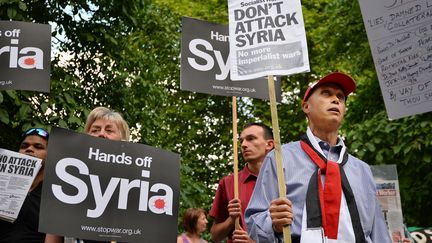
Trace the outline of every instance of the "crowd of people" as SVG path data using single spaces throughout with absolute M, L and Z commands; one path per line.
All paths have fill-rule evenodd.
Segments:
M 351 155 L 339 134 L 339 130 L 344 118 L 348 96 L 355 91 L 356 85 L 354 80 L 346 74 L 335 72 L 327 75 L 309 87 L 303 96 L 302 109 L 306 116 L 308 123 L 307 129 L 299 141 L 291 142 L 281 146 L 283 172 L 286 189 L 285 197 L 279 197 L 277 171 L 275 160 L 275 145 L 272 130 L 269 126 L 259 122 L 249 123 L 244 126 L 239 136 L 241 153 L 245 163 L 242 170 L 238 173 L 238 197 L 234 197 L 234 175 L 230 174 L 220 179 L 209 215 L 212 222 L 210 233 L 213 242 L 283 242 L 282 232 L 285 227 L 292 227 L 291 242 L 298 243 L 326 242 L 387 243 L 392 242 L 378 201 L 375 195 L 376 189 L 370 168 L 366 163 Z M 26 131 L 22 136 L 19 152 L 39 158 L 43 160 L 42 166 L 31 187 L 17 219 L 14 223 L 0 221 L 0 242 L 64 242 L 64 237 L 38 232 L 39 210 L 44 169 L 48 147 L 48 132 L 40 128 L 33 128 Z M 84 132 L 90 135 L 111 140 L 128 141 L 130 133 L 128 124 L 119 113 L 104 107 L 97 107 L 88 115 Z M 183 218 L 184 232 L 177 237 L 177 243 L 206 242 L 201 234 L 206 231 L 208 221 L 206 212 L 200 208 L 190 208 L 185 211 Z M 81 240 L 86 243 L 95 241 Z

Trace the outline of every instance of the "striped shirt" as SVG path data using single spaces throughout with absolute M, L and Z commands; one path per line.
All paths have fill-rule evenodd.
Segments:
M 370 168 L 366 163 L 350 155 L 349 155 L 347 164 L 343 167 L 354 194 L 362 225 L 365 236 L 368 243 L 386 243 L 391 241 L 383 215 L 378 201 L 375 195 L 376 189 Z M 268 154 L 260 171 L 253 194 L 245 213 L 247 227 L 249 235 L 257 242 L 268 243 L 282 238 L 280 234 L 275 234 L 272 228 L 272 224 L 269 212 L 269 206 L 271 201 L 279 197 L 276 170 L 275 157 L 274 150 Z M 308 156 L 302 149 L 299 141 L 286 144 L 282 146 L 282 161 L 284 169 L 284 176 L 286 188 L 286 197 L 292 202 L 293 206 L 294 219 L 291 228 L 293 238 L 301 236 L 303 210 L 305 205 L 306 194 L 310 178 L 316 169 L 316 165 L 310 160 Z M 314 146 L 320 153 L 325 154 L 312 134 L 308 128 L 308 136 Z M 334 150 L 342 154 L 345 148 L 341 139 L 339 138 L 342 148 Z M 351 222 L 341 222 L 342 230 L 347 225 L 351 226 Z M 342 206 L 347 204 L 343 198 Z M 349 213 L 345 217 L 350 220 Z

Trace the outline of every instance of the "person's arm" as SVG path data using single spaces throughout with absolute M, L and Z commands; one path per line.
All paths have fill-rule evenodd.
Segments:
M 45 237 L 45 241 L 43 242 L 48 243 L 63 243 L 64 241 L 64 237 L 51 234 L 47 233 Z
M 369 202 L 372 207 L 368 213 L 372 213 L 372 224 L 369 238 L 375 243 L 381 242 L 386 243 L 390 243 L 392 242 L 390 234 L 386 223 L 384 217 L 379 201 L 376 195 L 376 185 L 370 167 L 366 165 L 366 170 L 363 177 L 369 189 L 367 195 L 367 202 Z M 355 203 L 361 203 L 361 201 L 357 202 Z M 369 237 L 365 234 L 366 238 Z
M 278 187 L 274 157 L 274 150 L 267 155 L 267 156 L 260 170 L 256 184 L 248 206 L 245 212 L 245 219 L 247 226 L 247 230 L 250 237 L 257 242 L 274 242 L 277 237 L 279 237 L 279 234 L 273 230 L 273 225 L 272 218 L 270 214 L 270 205 L 273 200 L 279 198 Z
M 375 214 L 374 216 L 372 228 L 371 235 L 372 242 L 392 242 L 387 226 L 386 222 L 385 222 L 383 214 L 378 200 L 375 195 L 374 199 L 375 203 Z
M 210 231 L 211 233 L 211 237 L 213 242 L 219 242 L 225 239 L 226 239 L 229 234 L 234 228 L 234 224 L 231 219 L 232 218 L 228 218 L 224 221 L 219 223 L 215 222 L 213 224 Z
M 241 201 L 238 199 L 232 199 L 228 204 L 227 208 L 229 215 L 229 216 L 225 221 L 219 222 L 214 222 L 211 228 L 212 241 L 215 242 L 219 242 L 227 238 L 235 228 L 235 220 L 236 218 L 240 218 L 241 212 Z

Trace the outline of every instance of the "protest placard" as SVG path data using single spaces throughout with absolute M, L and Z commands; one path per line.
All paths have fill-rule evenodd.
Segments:
M 268 0 L 228 0 L 229 20 L 229 28 L 231 67 L 231 80 L 244 80 L 261 77 L 269 75 L 287 75 L 309 71 L 309 64 L 305 30 L 304 27 L 301 5 L 299 0 L 286 1 Z
M 226 96 L 232 96 L 233 134 L 233 146 L 234 150 L 233 155 L 234 196 L 238 199 L 238 161 L 237 142 L 238 138 L 237 129 L 237 105 L 236 96 L 250 97 L 271 100 L 266 78 L 258 78 L 249 80 L 242 82 L 235 82 L 231 80 L 229 75 L 231 67 L 228 32 L 228 26 L 208 22 L 183 16 L 182 23 L 182 44 L 181 67 L 181 89 L 197 92 Z M 277 102 L 281 102 L 281 81 L 276 79 L 273 83 L 275 87 L 273 93 L 276 97 Z M 238 219 L 236 219 L 236 226 L 238 223 Z
M 394 243 L 399 243 L 406 237 L 404 228 L 399 186 L 396 165 L 392 164 L 393 165 L 371 165 L 371 169 L 373 174 L 376 185 L 377 193 L 376 195 L 380 203 L 381 208 L 391 236 Z
M 432 111 L 432 2 L 428 0 L 407 1 L 397 0 L 381 0 L 373 1 L 359 0 L 370 46 L 381 90 L 389 119 L 396 119 L 416 114 Z
M 42 165 L 42 160 L 31 156 L 0 148 L 0 219 L 10 222 L 14 222 L 18 216 L 21 208 L 31 186 Z
M 41 24 L 13 21 L 0 21 L 0 90 L 12 89 L 17 90 L 29 90 L 45 92 L 50 92 L 50 76 L 51 40 L 51 27 L 47 24 Z
M 427 227 L 423 228 L 417 227 L 410 227 L 409 231 L 414 243 L 432 243 L 432 227 Z
M 281 148 L 274 86 L 273 75 L 289 75 L 297 73 L 309 71 L 309 64 L 306 37 L 300 1 L 298 0 L 289 1 L 267 0 L 228 0 L 229 24 L 229 28 L 231 67 L 231 80 L 243 80 L 267 76 L 269 90 L 270 106 L 274 136 L 275 152 L 279 194 L 281 198 L 286 197 L 285 192 L 285 180 L 283 176 L 283 172 Z M 284 242 L 291 243 L 291 234 L 289 226 L 283 227 L 283 234 Z
M 135 242 L 175 242 L 177 235 L 177 222 L 179 202 L 179 178 L 180 158 L 178 154 L 166 151 L 142 144 L 104 139 L 59 128 L 53 128 L 50 135 L 48 156 L 42 193 L 39 227 L 40 231 L 85 239 L 108 241 Z
M 269 99 L 267 80 L 263 78 L 254 79 L 243 82 L 235 82 L 230 79 L 230 57 L 228 31 L 228 26 L 191 18 L 183 16 L 182 21 L 181 69 L 181 89 L 196 92 L 225 96 L 235 96 L 248 97 L 262 99 Z M 281 92 L 280 81 L 275 81 L 277 101 L 281 102 Z

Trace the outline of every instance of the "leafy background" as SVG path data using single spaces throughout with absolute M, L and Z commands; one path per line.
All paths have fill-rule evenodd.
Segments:
M 218 180 L 232 170 L 231 98 L 189 92 L 180 90 L 180 60 L 181 16 L 187 16 L 224 24 L 228 23 L 227 2 L 220 0 L 136 0 L 132 1 L 106 0 L 87 1 L 83 0 L 60 1 L 56 0 L 0 0 L 0 20 L 12 20 L 42 23 L 49 23 L 52 27 L 52 44 L 54 49 L 52 59 L 51 90 L 50 94 L 9 90 L 0 92 L 0 147 L 13 150 L 17 149 L 21 132 L 33 126 L 50 128 L 56 126 L 82 131 L 86 116 L 95 106 L 104 105 L 121 112 L 132 128 L 134 141 L 176 152 L 181 154 L 181 214 L 187 207 L 202 207 L 209 211 Z M 278 106 L 279 122 L 282 142 L 296 141 L 306 128 L 306 120 L 300 108 L 301 98 L 309 82 L 331 71 L 343 71 L 354 77 L 358 85 L 357 93 L 349 98 L 347 115 L 340 131 L 350 149 L 351 153 L 370 164 L 397 164 L 404 217 L 407 226 L 430 226 L 432 221 L 431 185 L 432 179 L 431 153 L 432 149 L 432 113 L 421 114 L 393 121 L 388 121 L 362 19 L 358 2 L 345 0 L 310 0 L 302 3 L 309 53 L 311 72 L 283 78 L 282 84 L 284 103 Z M 263 121 L 271 125 L 270 105 L 264 101 L 238 98 L 239 127 L 250 121 Z M 183 228 L 179 219 L 179 232 Z

